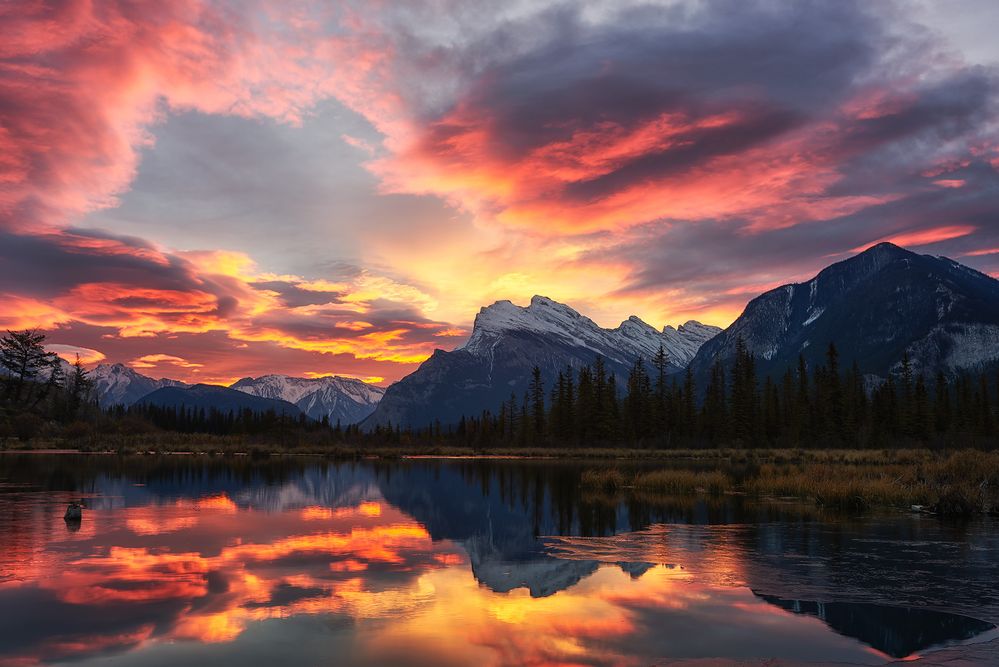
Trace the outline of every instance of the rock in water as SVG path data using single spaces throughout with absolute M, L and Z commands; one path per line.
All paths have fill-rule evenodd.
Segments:
M 68 522 L 82 520 L 82 505 L 78 503 L 70 503 L 64 516 L 64 520 Z

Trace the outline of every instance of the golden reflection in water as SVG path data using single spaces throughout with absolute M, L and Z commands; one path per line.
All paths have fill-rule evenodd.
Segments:
M 110 607 L 153 605 L 172 601 L 169 619 L 158 619 L 157 626 L 169 628 L 154 639 L 223 642 L 235 639 L 254 621 L 300 614 L 341 613 L 361 619 L 397 614 L 427 603 L 434 592 L 420 576 L 399 588 L 372 591 L 363 575 L 370 570 L 412 573 L 464 563 L 464 556 L 452 544 L 434 543 L 423 526 L 378 502 L 365 502 L 347 509 L 306 508 L 298 513 L 271 514 L 249 510 L 239 511 L 230 497 L 219 495 L 167 505 L 129 508 L 112 512 L 87 511 L 82 530 L 66 542 L 66 532 L 53 515 L 40 522 L 33 511 L 7 527 L 6 536 L 18 535 L 17 548 L 4 550 L 2 588 L 31 587 L 50 592 L 58 602 L 79 607 L 79 612 L 99 614 Z M 0 656 L 0 666 L 22 665 L 127 646 L 137 647 L 153 639 L 153 625 L 127 632 L 82 636 L 58 636 L 59 631 L 32 655 Z M 216 554 L 195 550 L 205 533 L 223 538 Z M 304 593 L 292 600 L 276 604 L 281 589 Z M 213 590 L 212 578 L 223 581 L 220 590 Z M 38 531 L 37 526 L 55 525 L 58 529 Z M 32 558 L 35 553 L 46 553 L 46 558 Z M 74 545 L 91 553 L 74 551 Z
M 604 538 L 583 538 L 567 536 L 551 537 L 545 539 L 548 552 L 562 559 L 614 563 L 625 561 L 665 564 L 679 569 L 687 579 L 719 586 L 747 586 L 751 578 L 747 570 L 749 563 L 742 534 L 751 529 L 744 525 L 694 526 L 684 525 L 655 525 L 646 529 Z M 676 558 L 684 558 L 683 562 L 678 562 Z
M 565 560 L 605 561 L 599 569 L 591 566 L 577 582 L 547 597 L 531 597 L 526 587 L 499 594 L 474 579 L 465 549 L 451 541 L 434 541 L 424 526 L 382 501 L 368 501 L 346 508 L 306 507 L 285 513 L 239 509 L 228 496 L 218 495 L 195 501 L 85 513 L 84 530 L 67 538 L 66 531 L 14 527 L 40 543 L 6 554 L 3 565 L 16 575 L 0 583 L 0 592 L 19 587 L 37 589 L 77 613 L 118 618 L 150 619 L 124 628 L 109 620 L 102 632 L 63 633 L 55 626 L 50 637 L 17 655 L 0 657 L 0 667 L 16 667 L 119 650 L 139 650 L 158 642 L 234 642 L 256 622 L 299 615 L 340 615 L 350 618 L 360 656 L 377 664 L 401 655 L 432 655 L 462 664 L 495 665 L 647 664 L 640 647 L 629 647 L 629 637 L 657 633 L 649 615 L 682 611 L 709 624 L 715 607 L 746 611 L 747 630 L 789 613 L 761 603 L 744 588 L 712 589 L 711 584 L 742 579 L 742 556 L 729 535 L 720 531 L 701 560 L 666 564 L 678 552 L 669 548 L 670 540 L 683 540 L 682 534 L 645 536 L 629 554 L 629 545 L 568 538 L 557 539 L 551 548 Z M 657 564 L 635 577 L 617 565 L 624 553 L 631 560 Z M 23 553 L 47 552 L 47 558 L 21 560 Z M 805 625 L 822 626 L 816 619 L 801 619 Z

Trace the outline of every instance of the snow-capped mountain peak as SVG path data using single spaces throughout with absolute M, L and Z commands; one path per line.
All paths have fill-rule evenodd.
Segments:
M 352 378 L 333 376 L 310 379 L 271 374 L 257 378 L 247 377 L 235 382 L 231 388 L 256 397 L 285 401 L 294 405 L 316 421 L 328 417 L 331 424 L 339 421 L 345 425 L 359 422 L 372 412 L 384 393 L 384 389 Z M 157 379 L 148 377 L 121 363 L 99 365 L 89 372 L 98 402 L 103 406 L 120 405 L 129 406 L 161 388 L 177 387 L 186 388 L 189 384 L 168 378 Z
M 310 417 L 319 420 L 327 418 L 331 424 L 339 422 L 345 425 L 360 422 L 372 412 L 384 393 L 384 389 L 353 378 L 330 376 L 311 378 L 290 377 L 283 375 L 272 374 L 254 378 L 250 377 L 244 378 L 231 385 L 232 389 L 261 397 L 284 400 L 297 406 Z
M 720 328 L 691 321 L 677 329 L 667 326 L 661 332 L 633 314 L 614 329 L 605 329 L 570 307 L 543 296 L 535 295 L 527 307 L 518 306 L 505 299 L 481 309 L 475 319 L 472 335 L 461 349 L 478 356 L 487 355 L 499 339 L 505 336 L 541 335 L 549 340 L 586 348 L 612 360 L 630 365 L 639 356 L 650 360 L 662 344 L 674 366 L 681 367 L 689 362 L 703 342 L 720 332 Z
M 381 424 L 425 426 L 437 418 L 443 423 L 456 423 L 461 416 L 477 414 L 486 409 L 493 410 L 513 393 L 518 395 L 525 389 L 534 367 L 539 367 L 546 386 L 551 386 L 558 374 L 567 368 L 593 364 L 598 357 L 603 359 L 608 372 L 624 379 L 639 357 L 649 363 L 661 347 L 667 352 L 671 370 L 676 371 L 688 364 L 703 342 L 721 331 L 717 328 L 690 321 L 678 329 L 667 327 L 660 331 L 633 315 L 613 329 L 605 329 L 570 307 L 543 296 L 534 296 L 528 306 L 518 306 L 508 301 L 499 301 L 480 310 L 475 319 L 472 334 L 464 345 L 451 352 L 438 350 L 415 372 L 388 388 L 385 398 L 364 425 L 370 427 Z
M 537 294 L 526 307 L 517 306 L 508 300 L 498 301 L 491 305 L 481 308 L 475 319 L 471 336 L 462 347 L 474 353 L 479 351 L 495 337 L 510 332 L 528 332 L 540 334 L 563 335 L 567 332 L 577 329 L 599 329 L 596 324 L 570 307 Z
M 98 401 L 102 406 L 121 405 L 129 406 L 153 391 L 163 387 L 184 387 L 189 385 L 183 382 L 166 378 L 155 379 L 141 374 L 130 367 L 120 363 L 100 364 L 89 372 L 89 376 L 94 384 L 94 391 Z

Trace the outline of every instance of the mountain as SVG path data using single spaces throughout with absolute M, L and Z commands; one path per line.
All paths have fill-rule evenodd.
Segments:
M 340 423 L 344 425 L 359 423 L 374 411 L 386 390 L 355 379 L 336 376 L 316 378 L 298 378 L 281 375 L 268 375 L 257 378 L 247 377 L 235 382 L 230 388 L 249 394 L 266 398 L 279 399 L 292 403 L 312 418 L 318 420 L 328 417 L 330 424 Z
M 224 413 L 239 412 L 248 409 L 260 414 L 272 410 L 278 414 L 284 414 L 296 418 L 303 413 L 298 407 L 286 401 L 256 396 L 230 388 L 216 385 L 197 384 L 192 386 L 181 387 L 177 386 L 160 387 L 134 403 L 138 405 L 151 405 L 163 407 L 180 407 L 214 409 Z
M 165 387 L 187 387 L 186 383 L 170 379 L 156 379 L 142 375 L 130 368 L 120 363 L 114 364 L 100 364 L 89 372 L 89 377 L 94 381 L 94 391 L 99 404 L 104 407 L 115 405 L 129 406 L 153 391 Z
M 716 359 L 726 363 L 733 359 L 737 340 L 742 337 L 749 352 L 756 356 L 759 373 L 776 377 L 796 365 L 800 354 L 812 368 L 823 363 L 830 341 L 836 344 L 842 365 L 858 363 L 862 373 L 884 377 L 898 369 L 904 353 L 908 352 L 915 373 L 981 368 L 999 360 L 999 281 L 947 258 L 914 253 L 889 243 L 881 243 L 851 258 L 829 266 L 807 282 L 786 285 L 767 292 L 751 301 L 737 320 L 721 334 L 702 346 L 690 366 L 702 381 Z
M 995 624 L 961 615 L 916 607 L 903 607 L 881 604 L 857 602 L 815 601 L 782 598 L 753 591 L 757 597 L 792 614 L 811 616 L 819 619 L 839 634 L 857 639 L 894 658 L 904 658 L 930 647 L 945 645 L 967 640 L 995 628 Z
M 623 380 L 639 356 L 649 361 L 662 344 L 669 356 L 671 370 L 680 370 L 691 361 L 703 343 L 720 332 L 719 328 L 691 321 L 675 329 L 668 326 L 659 331 L 633 316 L 614 329 L 604 329 L 571 308 L 545 297 L 535 296 L 528 307 L 519 307 L 508 301 L 499 301 L 480 310 L 475 320 L 472 334 L 464 346 L 451 352 L 438 350 L 414 372 L 388 388 L 374 412 L 364 423 L 365 429 L 387 424 L 422 427 L 438 419 L 444 424 L 454 424 L 464 415 L 476 415 L 485 409 L 496 410 L 513 392 L 519 398 L 525 391 L 534 366 L 540 367 L 546 386 L 550 387 L 561 370 L 593 363 L 599 355 L 603 357 L 609 370 Z

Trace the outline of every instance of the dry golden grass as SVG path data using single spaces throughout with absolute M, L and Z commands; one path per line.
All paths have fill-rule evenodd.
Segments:
M 837 464 L 824 463 L 799 465 L 766 465 L 761 467 L 758 475 L 744 481 L 743 490 L 751 495 L 769 497 L 789 497 L 811 499 L 824 506 L 853 509 L 861 509 L 876 505 L 888 506 L 897 505 L 930 504 L 932 494 L 930 487 L 914 475 L 914 469 L 908 466 L 867 464 Z
M 682 495 L 687 494 L 707 492 L 713 495 L 720 495 L 731 488 L 732 483 L 730 477 L 720 470 L 702 471 L 678 469 L 663 469 L 659 470 L 637 473 L 631 485 L 640 490 Z
M 618 490 L 625 486 L 625 477 L 618 469 L 612 468 L 611 469 L 591 470 L 582 471 L 581 480 L 581 484 L 586 488 L 593 490 L 607 492 L 613 492 Z
M 627 475 L 615 467 L 596 470 L 587 470 L 582 473 L 580 482 L 584 489 L 593 491 L 612 492 L 625 489 L 671 495 L 687 495 L 699 493 L 722 494 L 731 487 L 731 480 L 728 475 L 720 471 L 699 471 L 679 468 L 645 471 Z
M 585 489 L 607 491 L 626 489 L 680 496 L 701 493 L 719 494 L 737 492 L 760 498 L 789 498 L 810 500 L 824 507 L 859 510 L 875 507 L 908 507 L 916 504 L 943 514 L 969 514 L 999 511 L 999 454 L 967 450 L 943 454 L 922 450 L 864 452 L 860 451 L 806 452 L 771 450 L 730 457 L 727 464 L 708 471 L 674 467 L 636 473 L 629 479 L 618 469 L 604 469 L 584 472 L 581 481 Z

